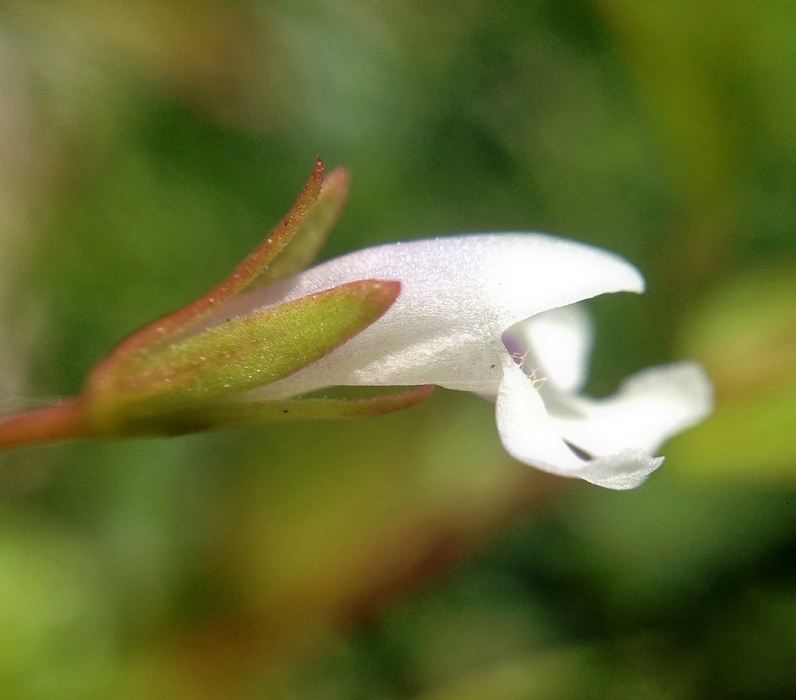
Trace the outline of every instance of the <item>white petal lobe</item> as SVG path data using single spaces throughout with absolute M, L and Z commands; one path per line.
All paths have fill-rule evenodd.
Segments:
M 560 398 L 558 404 L 550 402 L 549 408 L 559 433 L 575 444 L 593 454 L 608 454 L 627 448 L 640 449 L 653 454 L 669 438 L 702 420 L 712 411 L 713 401 L 711 384 L 701 366 L 692 362 L 681 362 L 647 369 L 626 379 L 614 396 L 600 401 L 584 397 Z
M 563 393 L 575 393 L 582 389 L 588 374 L 588 364 L 594 339 L 594 325 L 592 316 L 583 305 L 573 304 L 541 313 L 515 325 L 503 337 L 511 336 L 515 343 L 529 353 L 524 365 L 527 373 L 529 363 L 532 369 L 537 371 L 538 376 L 544 378 L 547 386 Z
M 557 426 L 548 413 L 540 396 L 530 380 L 510 357 L 505 364 L 504 378 L 499 391 L 496 405 L 498 430 L 505 449 L 516 459 L 531 466 L 563 476 L 580 478 L 603 487 L 620 490 L 633 488 L 643 482 L 650 473 L 661 465 L 663 458 L 653 458 L 642 449 L 622 449 L 612 454 L 595 455 L 595 459 L 585 460 L 578 457 L 566 445 Z

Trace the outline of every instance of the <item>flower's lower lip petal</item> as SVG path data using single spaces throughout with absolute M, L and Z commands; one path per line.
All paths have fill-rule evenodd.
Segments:
M 664 457 L 652 457 L 645 450 L 627 449 L 586 463 L 581 471 L 574 475 L 596 485 L 615 490 L 628 490 L 636 487 L 645 481 L 647 477 L 663 463 Z
M 622 450 L 617 453 L 587 461 L 579 459 L 561 438 L 555 422 L 549 416 L 542 400 L 533 383 L 522 371 L 512 358 L 507 356 L 504 362 L 504 374 L 496 404 L 497 424 L 502 443 L 509 454 L 520 461 L 545 471 L 568 477 L 580 478 L 598 485 L 614 489 L 628 489 L 637 486 L 663 462 L 662 458 L 652 458 L 643 450 Z
M 612 454 L 627 449 L 638 449 L 652 454 L 669 438 L 703 419 L 711 412 L 713 402 L 711 385 L 703 369 L 696 363 L 684 362 L 650 368 L 628 378 L 613 397 L 599 401 L 585 398 L 556 397 L 547 404 L 559 433 L 578 447 L 594 454 Z M 564 413 L 556 409 L 575 409 Z
M 506 450 L 516 459 L 536 467 L 564 475 L 575 475 L 586 464 L 570 450 L 556 431 L 556 427 L 548 414 L 540 396 L 530 380 L 508 354 L 503 364 L 504 374 L 496 400 L 496 419 L 501 440 Z

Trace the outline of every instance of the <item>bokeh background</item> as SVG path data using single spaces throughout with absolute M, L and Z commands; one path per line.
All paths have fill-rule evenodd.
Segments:
M 474 396 L 439 390 L 417 409 L 369 421 L 284 425 L 168 440 L 64 444 L 15 451 L 0 455 L 0 697 L 12 699 L 355 699 L 472 700 L 594 698 L 783 698 L 796 696 L 796 4 L 789 0 L 439 0 L 193 0 L 5 0 L 0 7 L 0 408 L 5 413 L 78 390 L 87 371 L 132 329 L 199 296 L 223 278 L 286 212 L 319 156 L 352 172 L 351 201 L 324 254 L 328 257 L 375 243 L 459 232 L 541 229 L 615 250 L 639 266 L 649 280 L 646 296 L 615 295 L 591 303 L 599 327 L 590 392 L 604 396 L 629 372 L 686 356 L 704 362 L 716 384 L 717 410 L 709 421 L 666 445 L 667 464 L 637 491 L 617 493 L 540 474 L 507 458 L 495 434 L 493 407 Z

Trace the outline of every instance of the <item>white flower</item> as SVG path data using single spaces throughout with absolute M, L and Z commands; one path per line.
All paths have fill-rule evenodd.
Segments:
M 384 316 L 323 358 L 280 380 L 246 393 L 245 399 L 274 400 L 296 396 L 329 386 L 356 385 L 405 386 L 432 384 L 476 393 L 496 400 L 497 427 L 506 450 L 518 460 L 544 470 L 617 489 L 634 488 L 663 461 L 650 456 L 666 438 L 704 418 L 711 411 L 711 386 L 700 367 L 687 363 L 648 370 L 626 381 L 615 398 L 599 401 L 576 395 L 584 380 L 590 340 L 589 318 L 571 304 L 605 293 L 621 291 L 641 292 L 645 283 L 636 268 L 617 256 L 582 244 L 539 234 L 489 234 L 430 239 L 365 249 L 325 263 L 277 283 L 235 297 L 201 320 L 204 326 L 361 279 L 400 280 L 402 294 Z

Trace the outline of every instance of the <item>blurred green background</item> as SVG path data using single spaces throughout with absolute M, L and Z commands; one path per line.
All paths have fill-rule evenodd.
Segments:
M 374 243 L 458 232 L 540 229 L 612 249 L 640 266 L 649 292 L 594 300 L 598 336 L 590 391 L 608 394 L 623 376 L 651 364 L 688 357 L 703 361 L 717 384 L 715 417 L 666 446 L 667 464 L 636 492 L 618 493 L 541 474 L 510 461 L 497 440 L 492 406 L 474 396 L 441 391 L 412 411 L 367 421 L 284 425 L 167 440 L 55 445 L 0 454 L 0 697 L 12 699 L 337 699 L 783 698 L 796 696 L 796 4 L 789 0 L 526 0 L 309 0 L 239 1 L 7 0 L 0 5 L 0 408 L 4 413 L 78 390 L 88 369 L 134 328 L 193 299 L 224 278 L 286 212 L 320 154 L 328 166 L 346 165 L 352 175 L 351 201 L 324 254 L 329 257 Z

